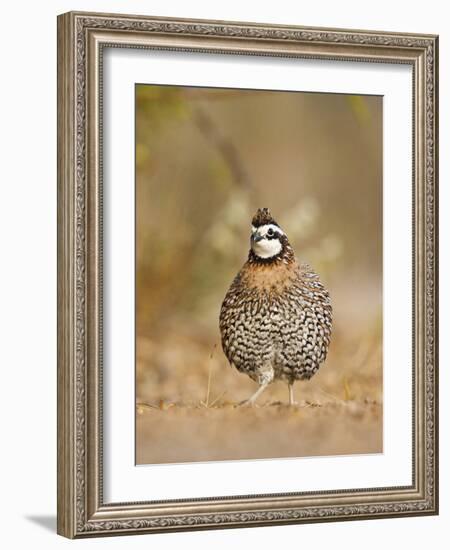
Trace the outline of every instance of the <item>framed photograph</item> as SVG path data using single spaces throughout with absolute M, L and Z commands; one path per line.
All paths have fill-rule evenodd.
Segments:
M 70 538 L 109 535 L 436 514 L 438 510 L 437 203 L 438 37 L 426 35 L 70 12 L 58 17 L 58 533 Z

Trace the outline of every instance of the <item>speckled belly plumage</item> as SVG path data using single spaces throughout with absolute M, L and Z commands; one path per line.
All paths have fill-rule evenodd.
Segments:
M 319 280 L 317 275 L 305 266 L 301 268 L 297 265 L 295 271 L 284 274 L 273 283 L 269 280 L 267 284 L 260 284 L 244 270 L 239 273 L 230 288 L 223 302 L 220 317 L 220 327 L 224 352 L 231 364 L 260 384 L 269 383 L 277 379 L 285 380 L 291 383 L 296 380 L 308 379 L 316 373 L 320 365 L 326 358 L 331 334 L 332 312 L 329 295 Z

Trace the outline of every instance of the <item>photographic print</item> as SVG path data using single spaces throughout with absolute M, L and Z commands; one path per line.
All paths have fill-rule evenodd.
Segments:
M 153 464 L 383 453 L 382 165 L 382 96 L 135 84 L 136 239 L 136 464 Z

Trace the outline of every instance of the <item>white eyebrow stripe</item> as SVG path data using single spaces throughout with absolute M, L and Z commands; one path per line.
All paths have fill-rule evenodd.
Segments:
M 265 224 L 267 225 L 260 226 L 257 230 L 258 234 L 262 235 L 266 235 L 269 229 L 271 229 L 275 232 L 280 233 L 278 234 L 284 235 L 284 233 L 279 226 L 278 226 L 274 224 Z

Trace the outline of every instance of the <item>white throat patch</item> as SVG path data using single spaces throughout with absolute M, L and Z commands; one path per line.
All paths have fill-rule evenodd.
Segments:
M 252 249 L 255 254 L 259 257 L 265 259 L 275 256 L 281 252 L 282 246 L 278 239 L 274 239 L 272 240 L 263 240 L 252 244 Z
M 253 239 L 251 244 L 253 252 L 259 257 L 265 259 L 278 255 L 282 249 L 282 245 L 279 239 L 275 238 L 269 239 L 267 237 L 268 233 L 277 233 L 284 236 L 284 232 L 276 225 L 272 224 L 267 224 L 257 228 L 252 225 L 252 238 L 258 237 L 262 239 L 256 241 Z

